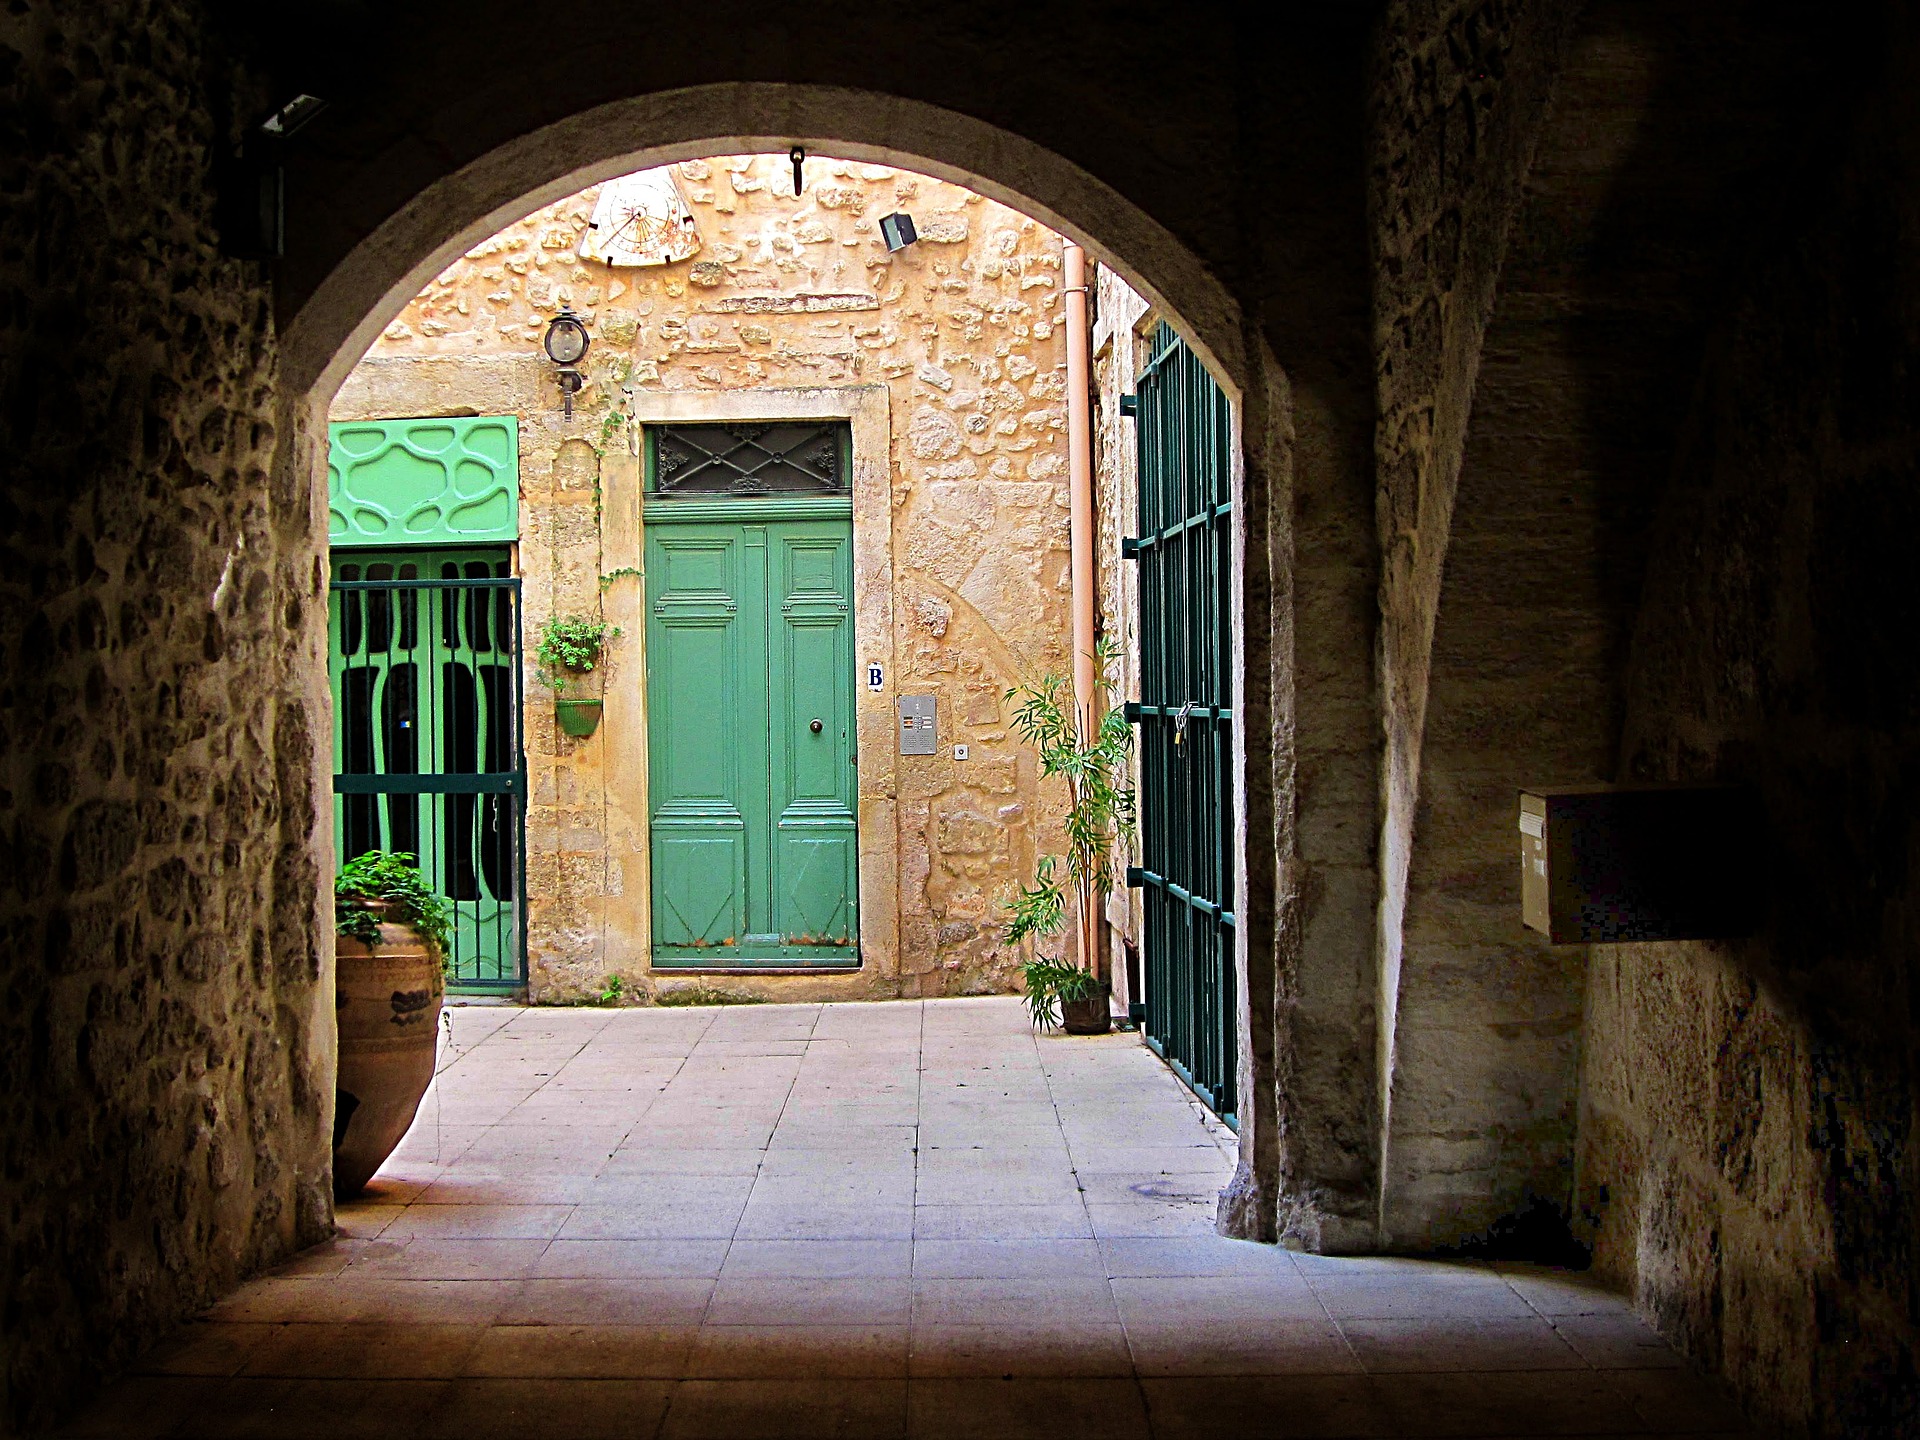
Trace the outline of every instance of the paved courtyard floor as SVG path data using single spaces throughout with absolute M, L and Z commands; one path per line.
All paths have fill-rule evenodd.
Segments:
M 340 1209 L 341 1236 L 238 1290 L 147 1358 L 68 1432 L 88 1436 L 542 1437 L 931 1437 L 1506 1436 L 1738 1432 L 1737 1415 L 1616 1298 L 1573 1276 L 1528 1267 L 1302 1256 L 1213 1234 L 1214 1195 L 1232 1171 L 1233 1140 L 1132 1034 L 1089 1039 L 1031 1034 L 1016 1000 L 639 1010 L 455 1008 L 441 1075 L 408 1139 L 362 1200 Z

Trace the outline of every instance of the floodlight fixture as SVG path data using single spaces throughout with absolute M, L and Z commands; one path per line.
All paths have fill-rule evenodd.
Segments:
M 912 215 L 902 212 L 897 212 L 883 217 L 879 223 L 883 238 L 890 253 L 895 253 L 916 242 L 918 238 Z

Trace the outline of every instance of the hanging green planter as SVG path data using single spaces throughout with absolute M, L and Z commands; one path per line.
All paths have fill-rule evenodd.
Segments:
M 575 739 L 592 735 L 600 723 L 603 702 L 600 698 L 569 697 L 564 693 L 569 684 L 580 681 L 596 668 L 608 641 L 619 638 L 620 630 L 590 615 L 551 616 L 541 627 L 538 654 L 537 680 L 555 690 L 555 721 L 562 732 Z M 598 679 L 590 683 L 598 689 Z
M 599 699 L 573 699 L 556 697 L 555 704 L 556 722 L 564 733 L 573 738 L 584 738 L 592 735 L 600 722 L 604 702 Z

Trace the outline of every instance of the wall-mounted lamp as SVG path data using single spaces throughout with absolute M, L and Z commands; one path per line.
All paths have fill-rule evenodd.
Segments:
M 569 307 L 565 307 L 549 322 L 543 341 L 543 346 L 548 357 L 558 368 L 557 379 L 563 393 L 565 417 L 571 419 L 574 395 L 584 386 L 584 378 L 578 367 L 589 349 L 590 339 L 584 323 Z
M 216 151 L 213 164 L 216 187 L 216 218 L 222 251 L 239 259 L 278 260 L 285 254 L 285 188 L 284 155 L 287 141 L 327 108 L 324 99 L 303 93 L 294 96 L 246 134 L 237 149 Z
M 889 253 L 897 252 L 916 242 L 918 237 L 912 216 L 902 211 L 884 216 L 879 223 Z

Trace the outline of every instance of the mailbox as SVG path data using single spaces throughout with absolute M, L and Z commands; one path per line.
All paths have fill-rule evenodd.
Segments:
M 1755 791 L 1729 785 L 1583 786 L 1523 790 L 1519 798 L 1523 922 L 1555 943 L 1605 943 L 1735 937 L 1756 928 L 1764 817 Z

